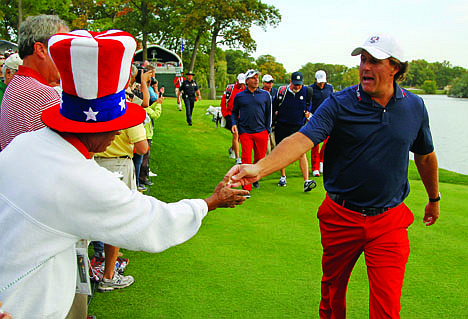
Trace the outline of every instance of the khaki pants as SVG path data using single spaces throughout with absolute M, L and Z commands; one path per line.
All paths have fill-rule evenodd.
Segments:
M 126 183 L 131 190 L 137 190 L 135 174 L 135 168 L 133 162 L 131 158 L 116 158 L 94 157 L 95 161 L 101 166 L 107 169 L 112 172 L 118 173 L 123 176 L 122 181 Z

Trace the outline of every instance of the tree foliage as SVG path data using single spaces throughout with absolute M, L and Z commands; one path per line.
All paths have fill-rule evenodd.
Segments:
M 240 73 L 245 73 L 249 69 L 255 68 L 255 59 L 248 54 L 250 53 L 240 50 L 229 49 L 225 51 L 225 55 L 227 64 L 227 73 L 230 74 L 236 75 Z
M 451 87 L 449 91 L 449 95 L 452 96 L 457 97 L 468 98 L 468 72 L 465 72 L 462 76 L 453 80 Z
M 58 0 L 52 1 L 34 0 L 0 0 L 0 37 L 16 43 L 19 22 L 32 15 L 43 14 L 54 14 L 66 21 L 71 29 L 87 29 L 93 31 L 101 31 L 114 28 L 129 32 L 142 44 L 144 51 L 148 43 L 156 43 L 176 52 L 180 52 L 182 37 L 184 41 L 184 50 L 182 57 L 186 69 L 194 70 L 197 74 L 196 78 L 200 86 L 211 88 L 211 97 L 214 98 L 216 88 L 224 87 L 227 82 L 232 83 L 238 74 L 252 68 L 257 68 L 264 74 L 271 74 L 277 82 L 289 82 L 289 77 L 281 62 L 270 55 L 261 56 L 256 60 L 249 55 L 256 47 L 255 39 L 251 38 L 250 29 L 254 24 L 263 28 L 277 25 L 281 19 L 278 9 L 259 0 Z M 447 61 L 430 63 L 423 59 L 411 61 L 406 80 L 400 84 L 407 87 L 425 88 L 429 90 L 435 85 L 437 89 L 450 89 L 450 94 L 457 96 L 466 96 L 467 77 L 468 70 L 461 67 L 453 66 Z M 313 83 L 316 70 L 324 70 L 327 74 L 327 80 L 338 90 L 359 82 L 359 67 L 350 67 L 320 63 L 307 63 L 300 68 L 306 84 Z M 223 52 L 219 46 L 230 48 Z
M 332 84 L 336 90 L 340 90 L 348 86 L 353 85 L 359 83 L 359 67 L 350 68 L 343 65 L 339 65 L 320 63 L 310 63 L 310 62 L 300 68 L 299 71 L 303 74 L 304 78 L 304 83 L 311 84 L 315 82 L 315 74 L 318 70 L 322 70 L 326 72 L 327 76 L 327 82 Z
M 437 89 L 444 89 L 451 84 L 454 79 L 458 78 L 466 72 L 465 68 L 457 67 L 452 67 L 448 61 L 430 63 L 422 59 L 411 61 L 408 74 L 402 84 L 406 86 L 421 88 L 424 84 L 424 82 L 429 80 L 437 82 Z
M 74 20 L 74 15 L 69 9 L 72 0 L 37 1 L 39 0 L 21 0 L 21 11 L 18 7 L 18 0 L 0 0 L 0 35 L 2 39 L 7 39 L 13 42 L 17 42 L 18 28 L 20 22 L 25 20 L 28 16 L 32 16 L 40 14 L 47 14 L 56 15 L 65 21 L 69 23 Z M 20 11 L 22 15 L 18 15 Z
M 265 4 L 258 0 L 227 0 L 223 1 L 215 0 L 206 0 L 206 5 L 205 9 L 211 37 L 209 81 L 210 87 L 210 98 L 214 99 L 216 95 L 214 60 L 217 44 L 223 44 L 229 47 L 242 47 L 248 51 L 254 50 L 256 46 L 255 40 L 250 36 L 250 26 L 255 25 L 265 28 L 269 25 L 277 26 L 281 18 L 278 9 L 272 6 Z
M 256 61 L 257 65 L 257 69 L 263 74 L 270 74 L 274 78 L 276 82 L 285 82 L 288 80 L 286 75 L 286 71 L 283 65 L 275 60 L 277 59 L 270 55 L 260 55 Z
M 425 80 L 421 88 L 423 89 L 426 94 L 433 94 L 436 92 L 437 86 L 436 81 L 430 80 Z

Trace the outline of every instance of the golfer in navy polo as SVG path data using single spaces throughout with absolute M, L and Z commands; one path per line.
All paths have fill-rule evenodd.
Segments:
M 245 75 L 246 89 L 235 96 L 231 115 L 232 123 L 232 130 L 233 134 L 239 134 L 242 149 L 241 158 L 243 164 L 252 164 L 252 149 L 254 152 L 254 163 L 265 157 L 267 149 L 269 134 L 271 132 L 272 102 L 270 94 L 267 91 L 259 89 L 259 72 L 255 70 L 248 70 Z M 242 187 L 250 191 L 252 186 L 247 184 Z M 258 181 L 253 185 L 258 188 Z
M 391 36 L 376 34 L 368 38 L 363 45 L 352 51 L 352 55 L 360 55 L 360 84 L 331 95 L 317 110 L 308 123 L 297 133 L 282 141 L 271 154 L 256 164 L 234 167 L 226 174 L 233 180 L 233 186 L 251 183 L 278 170 L 294 161 L 305 152 L 329 136 L 324 163 L 324 184 L 327 194 L 318 212 L 323 250 L 322 264 L 323 272 L 321 291 L 322 295 L 319 312 L 320 318 L 346 318 L 346 293 L 348 281 L 353 268 L 360 255 L 364 252 L 369 280 L 370 292 L 369 318 L 400 318 L 400 300 L 405 268 L 409 254 L 408 228 L 414 220 L 413 214 L 403 202 L 409 193 L 408 171 L 409 151 L 413 152 L 415 162 L 428 196 L 423 222 L 428 226 L 435 223 L 440 213 L 440 198 L 438 178 L 438 166 L 431 135 L 427 110 L 421 98 L 399 87 L 396 81 L 403 79 L 408 68 L 408 63 L 404 61 L 401 49 Z

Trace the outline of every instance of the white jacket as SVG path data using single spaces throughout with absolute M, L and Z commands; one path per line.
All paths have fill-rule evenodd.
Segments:
M 4 302 L 3 309 L 11 313 L 15 319 L 48 318 L 65 318 L 73 301 L 76 281 L 76 266 L 75 243 L 80 239 L 99 240 L 118 247 L 151 252 L 159 252 L 188 240 L 197 232 L 208 209 L 205 201 L 200 199 L 182 200 L 176 203 L 168 204 L 130 189 L 109 171 L 97 165 L 95 161 L 86 159 L 77 149 L 48 127 L 37 131 L 20 135 L 0 154 L 0 301 Z M 36 269 L 44 261 L 43 265 Z

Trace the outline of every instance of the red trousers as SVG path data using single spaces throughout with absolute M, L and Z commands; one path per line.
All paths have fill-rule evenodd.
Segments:
M 317 170 L 319 170 L 320 166 L 320 162 L 323 162 L 324 154 L 325 147 L 328 140 L 328 138 L 323 142 L 319 153 L 319 148 L 320 144 L 315 145 L 311 150 L 311 165 L 312 171 Z
M 349 279 L 353 268 L 360 255 L 364 252 L 370 289 L 369 296 L 369 319 L 392 318 L 400 318 L 400 298 L 406 264 L 408 260 L 410 250 L 407 229 L 414 220 L 414 216 L 404 203 L 379 215 L 368 217 L 342 207 L 330 199 L 327 195 L 318 212 L 323 250 L 322 263 L 323 275 L 321 285 L 321 301 L 319 311 L 320 318 L 327 318 L 342 319 L 346 318 L 346 292 Z
M 240 134 L 241 152 L 241 159 L 243 164 L 252 164 L 252 149 L 254 152 L 254 164 L 258 162 L 261 159 L 265 157 L 269 140 L 269 135 L 266 130 L 258 133 L 244 133 Z M 243 189 L 251 191 L 252 187 L 252 184 L 243 186 Z

